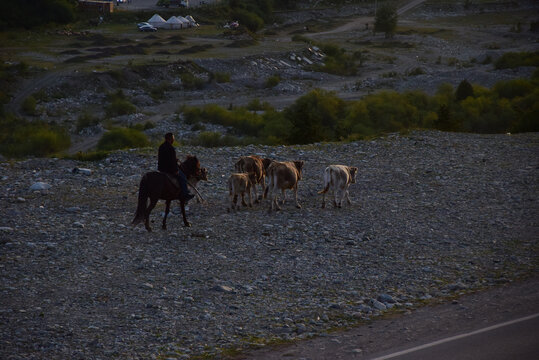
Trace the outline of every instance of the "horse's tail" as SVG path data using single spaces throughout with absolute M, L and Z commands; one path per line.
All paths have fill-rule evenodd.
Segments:
M 140 181 L 138 199 L 138 203 L 134 218 L 131 224 L 134 226 L 144 221 L 146 212 L 147 199 L 149 195 L 148 190 L 147 180 L 147 176 L 145 174 Z

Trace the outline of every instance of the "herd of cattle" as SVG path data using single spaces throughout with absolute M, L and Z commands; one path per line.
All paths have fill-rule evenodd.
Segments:
M 302 179 L 303 161 L 276 161 L 254 155 L 240 157 L 235 164 L 235 171 L 228 179 L 228 189 L 232 206 L 226 210 L 235 210 L 239 208 L 237 201 L 241 195 L 241 205 L 253 207 L 252 193 L 257 204 L 262 198 L 267 198 L 270 193 L 271 204 L 269 211 L 280 210 L 278 199 L 279 189 L 282 195 L 281 203 L 284 204 L 286 190 L 294 190 L 296 208 L 301 208 L 297 198 L 298 186 L 298 181 Z M 329 165 L 324 171 L 324 188 L 318 193 L 323 195 L 322 207 L 325 207 L 325 197 L 327 192 L 332 191 L 334 196 L 334 203 L 335 207 L 341 207 L 345 198 L 351 205 L 348 189 L 351 183 L 355 183 L 358 168 L 344 165 Z M 261 187 L 262 194 L 259 196 L 257 192 L 257 184 Z M 249 200 L 248 205 L 245 201 L 246 193 Z M 206 176 L 207 180 L 207 171 L 202 171 Z M 269 183 L 266 187 L 266 177 Z

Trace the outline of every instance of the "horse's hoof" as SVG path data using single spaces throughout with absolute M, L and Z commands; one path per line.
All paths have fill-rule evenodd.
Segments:
M 188 222 L 183 225 L 186 227 L 191 227 L 191 223 Z
M 296 208 L 301 209 L 301 205 L 297 204 L 299 205 L 296 205 Z

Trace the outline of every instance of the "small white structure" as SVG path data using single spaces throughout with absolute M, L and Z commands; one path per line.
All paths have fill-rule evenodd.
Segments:
M 190 22 L 186 18 L 181 16 L 177 16 L 176 19 L 182 23 L 182 28 L 187 28 L 191 26 Z
M 173 16 L 166 21 L 167 27 L 167 29 L 182 29 L 184 26 L 183 22 L 178 19 L 177 17 Z
M 188 15 L 184 17 L 189 21 L 189 22 L 192 28 L 193 27 L 198 27 L 199 25 L 191 15 Z
M 167 22 L 159 15 L 158 14 L 154 14 L 148 21 L 149 24 L 157 28 L 167 28 Z

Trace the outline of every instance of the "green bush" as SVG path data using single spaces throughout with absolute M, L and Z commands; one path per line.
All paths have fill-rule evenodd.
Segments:
M 65 156 L 66 159 L 70 159 L 80 161 L 98 161 L 107 158 L 110 153 L 107 151 L 101 151 L 81 152 L 80 151 L 73 155 L 71 155 Z
M 76 131 L 79 132 L 83 129 L 89 127 L 97 125 L 100 121 L 99 119 L 88 111 L 85 111 L 81 114 L 80 114 L 77 120 L 76 127 Z
M 536 86 L 529 81 L 522 79 L 516 79 L 512 80 L 506 81 L 501 81 L 495 84 L 493 88 L 494 92 L 500 97 L 503 98 L 512 99 L 516 97 L 520 97 L 525 96 L 533 91 Z
M 197 77 L 191 73 L 187 72 L 186 72 L 180 75 L 183 87 L 188 90 L 199 90 L 203 89 L 205 84 L 204 80 Z
M 462 80 L 459 84 L 455 93 L 455 98 L 457 101 L 461 101 L 469 97 L 474 95 L 473 87 L 472 86 L 467 80 Z
M 226 73 L 219 72 L 215 73 L 214 72 L 213 76 L 216 82 L 219 83 L 226 83 L 230 82 L 231 77 L 230 73 Z
M 31 122 L 9 116 L 4 118 L 0 118 L 0 126 L 3 130 L 0 134 L 0 153 L 8 157 L 42 156 L 46 156 L 63 151 L 70 146 L 70 138 L 66 129 L 37 121 Z
M 269 77 L 268 77 L 265 82 L 265 87 L 268 88 L 272 88 L 276 86 L 280 83 L 281 79 L 279 75 L 273 75 Z
M 36 110 L 37 103 L 36 99 L 31 95 L 30 95 L 23 101 L 22 106 L 22 110 L 25 114 L 30 115 L 37 115 L 37 108 Z
M 398 19 L 398 15 L 396 9 L 393 5 L 387 4 L 382 4 L 377 10 L 375 18 L 374 30 L 377 31 L 384 32 L 386 38 L 390 38 L 394 35 L 397 25 Z
M 97 149 L 103 151 L 107 151 L 130 148 L 135 148 L 149 146 L 149 142 L 145 134 L 137 130 L 128 128 L 116 128 L 107 132 L 102 136 L 97 145 Z
M 247 28 L 250 32 L 256 32 L 262 28 L 264 24 L 264 20 L 261 17 L 254 13 L 244 9 L 235 9 L 232 13 L 232 18 L 239 21 L 239 23 Z
M 109 98 L 110 104 L 106 108 L 107 116 L 111 117 L 129 114 L 136 113 L 136 108 L 124 95 L 122 90 L 118 90 L 118 91 L 110 95 L 109 94 Z
M 514 68 L 524 66 L 539 66 L 539 51 L 534 52 L 509 52 L 502 55 L 499 59 L 495 61 L 495 68 L 498 69 Z
M 248 145 L 249 140 L 243 140 L 227 135 L 223 135 L 217 132 L 204 131 L 200 133 L 197 137 L 192 139 L 188 141 L 189 144 L 194 146 L 211 147 L 217 147 Z

